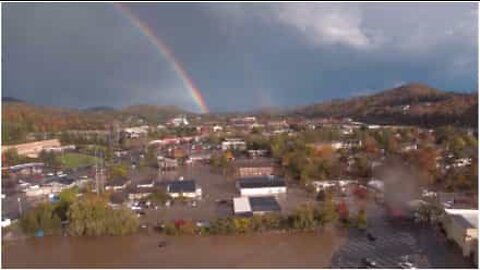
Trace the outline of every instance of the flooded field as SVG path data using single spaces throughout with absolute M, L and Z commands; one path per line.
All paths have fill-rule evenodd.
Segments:
M 310 233 L 276 234 L 261 234 L 226 236 L 167 236 L 156 234 L 139 234 L 122 237 L 77 237 L 79 238 L 58 236 L 7 242 L 3 242 L 2 257 L 2 267 L 16 267 L 20 268 L 37 267 L 51 268 L 66 267 L 123 267 L 127 268 L 140 267 L 318 267 L 330 267 L 332 255 L 344 242 L 344 235 L 334 230 L 326 231 Z M 161 241 L 166 241 L 166 247 L 158 247 Z

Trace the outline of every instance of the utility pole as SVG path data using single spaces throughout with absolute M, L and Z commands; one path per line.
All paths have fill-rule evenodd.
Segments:
M 20 217 L 21 216 L 23 215 L 23 210 L 22 206 L 21 197 L 18 197 L 17 199 L 18 203 Z
M 95 145 L 94 155 L 95 157 L 95 176 L 96 188 L 97 198 L 99 195 L 99 184 L 98 167 L 97 150 L 97 146 Z

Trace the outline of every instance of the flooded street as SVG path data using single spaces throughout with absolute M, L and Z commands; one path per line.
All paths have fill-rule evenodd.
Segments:
M 139 234 L 121 237 L 67 237 L 55 236 L 38 239 L 21 240 L 3 243 L 2 256 L 2 267 L 16 267 L 20 268 L 37 267 L 51 268 L 66 267 L 123 267 L 127 268 L 140 267 L 320 267 L 329 267 L 334 251 L 344 243 L 344 237 L 333 231 L 326 231 L 310 233 L 276 234 L 259 234 L 224 236 L 167 236 L 156 234 Z M 166 247 L 161 248 L 157 245 L 163 240 L 167 241 Z

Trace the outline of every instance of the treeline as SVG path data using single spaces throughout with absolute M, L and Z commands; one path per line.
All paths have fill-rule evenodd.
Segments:
M 308 204 L 304 204 L 299 207 L 290 215 L 285 216 L 278 214 L 271 213 L 263 215 L 255 215 L 251 217 L 233 217 L 219 218 L 207 225 L 202 226 L 198 226 L 191 221 L 182 221 L 170 222 L 164 225 L 163 232 L 169 235 L 194 234 L 206 235 L 229 234 L 239 234 L 256 232 L 277 231 L 311 231 L 319 229 L 328 224 L 339 224 L 347 226 L 353 226 L 364 230 L 367 226 L 367 217 L 366 212 L 362 209 L 355 214 L 350 216 L 347 208 L 344 203 L 336 204 L 331 200 L 327 200 L 324 204 L 318 205 Z
M 52 203 L 43 203 L 25 213 L 20 219 L 20 226 L 23 232 L 29 235 L 35 234 L 39 232 L 46 234 L 56 234 L 62 232 L 72 235 L 87 235 L 91 236 L 106 235 L 122 235 L 136 232 L 139 223 L 137 217 L 129 210 L 125 208 L 113 209 L 108 205 L 108 199 L 106 196 L 98 197 L 93 194 L 88 193 L 78 197 L 75 189 L 69 189 L 60 193 L 58 202 Z

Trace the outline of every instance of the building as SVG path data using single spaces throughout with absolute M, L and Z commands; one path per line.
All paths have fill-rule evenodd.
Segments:
M 12 173 L 19 175 L 28 176 L 26 175 L 40 174 L 42 173 L 45 166 L 45 164 L 43 163 L 38 162 L 34 162 L 32 163 L 28 163 L 20 164 L 9 167 L 9 171 Z
M 274 165 L 273 160 L 267 159 L 263 159 L 253 160 L 246 159 L 240 160 L 235 161 L 235 166 L 237 171 L 237 175 L 241 178 L 249 177 L 262 176 L 268 176 L 274 174 Z
M 136 183 L 136 187 L 139 188 L 153 188 L 154 186 L 155 181 L 153 179 L 149 180 L 147 179 Z
M 178 166 L 178 162 L 176 159 L 172 158 L 165 157 L 161 156 L 158 156 L 157 158 L 160 170 L 168 171 L 169 170 L 175 170 Z
M 212 154 L 210 153 L 194 153 L 190 155 L 189 156 L 189 162 L 195 163 L 198 162 L 206 162 L 210 161 Z
M 173 126 L 176 127 L 186 126 L 189 125 L 189 122 L 185 115 L 183 115 L 169 120 L 168 124 Z
M 223 131 L 223 127 L 219 125 L 214 125 L 212 129 L 214 133 L 215 132 L 219 132 Z
M 126 179 L 116 178 L 118 179 L 113 179 L 109 181 L 107 185 L 105 186 L 105 190 L 112 190 L 114 191 L 125 190 L 130 181 Z
M 244 140 L 236 138 L 231 138 L 233 139 L 225 139 L 222 143 L 222 150 L 239 150 L 241 151 L 246 150 L 246 143 Z
M 448 239 L 454 241 L 461 248 L 463 256 L 467 257 L 471 256 L 477 266 L 478 264 L 478 209 L 445 209 L 445 215 L 442 221 L 442 225 L 446 232 Z
M 258 177 L 242 178 L 238 180 L 236 184 L 237 188 L 242 196 L 253 196 L 276 195 L 284 194 L 288 191 L 284 179 L 278 177 L 272 176 L 264 176 L 262 177 Z
M 280 212 L 281 208 L 274 196 L 264 196 L 262 197 L 238 197 L 233 199 L 233 210 L 235 215 L 244 216 L 261 215 L 269 213 Z
M 229 121 L 232 126 L 239 128 L 244 128 L 251 129 L 257 122 L 256 117 L 244 117 L 242 118 L 233 118 Z
M 64 190 L 65 189 L 73 187 L 75 184 L 74 180 L 72 179 L 67 178 L 63 179 L 64 178 L 58 178 L 46 184 L 40 185 L 31 185 L 27 187 L 24 191 L 25 195 L 28 197 L 34 197 L 47 196 L 51 194 L 58 194 Z
M 167 193 L 173 198 L 184 197 L 192 199 L 199 198 L 201 198 L 202 194 L 202 190 L 201 187 L 196 184 L 195 180 L 180 180 L 176 181 L 170 181 L 161 183 L 165 186 L 165 188 Z
M 76 148 L 76 146 L 74 145 L 65 145 L 67 146 L 51 147 L 44 148 L 44 151 L 49 152 L 54 152 L 59 153 L 70 150 L 75 150 Z
M 22 144 L 12 145 L 6 146 L 2 146 L 2 153 L 4 153 L 8 151 L 8 150 L 15 149 L 18 154 L 32 158 L 37 158 L 41 151 L 42 151 L 49 148 L 60 147 L 60 141 L 57 139 L 53 139 L 51 140 L 45 140 L 33 142 Z
M 256 149 L 254 150 L 247 150 L 247 152 L 250 158 L 253 158 L 264 157 L 268 154 L 268 150 L 264 149 Z
M 146 136 L 148 134 L 149 126 L 145 125 L 142 126 L 126 128 L 123 131 L 124 136 L 128 138 L 138 138 L 142 136 Z

